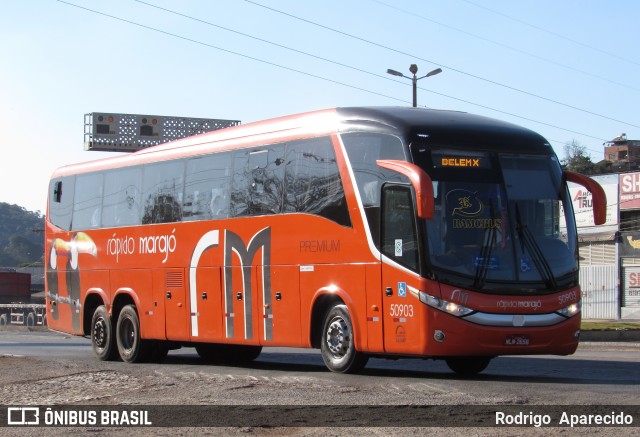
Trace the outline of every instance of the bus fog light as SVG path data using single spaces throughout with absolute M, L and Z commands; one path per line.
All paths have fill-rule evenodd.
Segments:
M 443 342 L 445 338 L 445 333 L 439 330 L 435 330 L 434 335 L 434 339 L 439 342 Z

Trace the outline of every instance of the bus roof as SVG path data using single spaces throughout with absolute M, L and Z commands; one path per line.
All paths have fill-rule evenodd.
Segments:
M 409 140 L 418 139 L 440 145 L 453 145 L 478 148 L 489 147 L 494 150 L 527 153 L 553 152 L 546 140 L 534 132 L 516 125 L 490 118 L 456 111 L 406 107 L 347 107 L 320 110 L 240 125 L 174 141 L 135 152 L 62 167 L 56 170 L 52 177 L 62 176 L 190 156 L 195 156 L 211 152 L 286 141 L 298 138 L 320 136 L 338 132 L 357 131 L 387 132 Z
M 442 146 L 473 148 L 486 148 L 501 152 L 540 153 L 554 153 L 547 140 L 535 132 L 517 125 L 487 117 L 456 111 L 406 107 L 365 107 L 363 108 L 337 108 L 344 127 L 349 126 L 348 130 L 357 130 L 357 124 L 361 129 L 368 125 L 379 132 L 385 125 L 392 132 L 404 138 L 409 142 L 416 141 Z

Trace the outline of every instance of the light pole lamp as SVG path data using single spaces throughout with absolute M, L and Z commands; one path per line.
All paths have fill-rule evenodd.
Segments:
M 402 73 L 392 69 L 387 69 L 387 73 L 392 75 L 406 78 L 412 80 L 413 94 L 413 107 L 417 107 L 417 81 L 428 77 L 433 76 L 442 72 L 442 68 L 438 68 L 431 71 L 424 76 L 418 78 L 416 75 L 418 71 L 418 68 L 416 64 L 411 64 L 409 70 L 413 75 L 413 77 L 406 76 Z

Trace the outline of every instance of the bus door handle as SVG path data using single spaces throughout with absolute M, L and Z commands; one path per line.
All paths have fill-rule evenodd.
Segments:
M 167 291 L 166 294 L 167 299 L 171 299 L 172 295 L 170 291 Z
M 201 296 L 202 300 L 207 300 L 207 294 L 206 292 L 202 292 Z
M 241 301 L 242 299 L 242 292 L 237 292 L 236 296 L 237 300 Z
M 275 295 L 275 299 L 278 301 L 280 301 L 282 297 L 281 294 L 281 292 L 276 292 Z
M 390 287 L 386 287 L 385 292 L 387 297 L 391 297 L 393 294 L 393 289 Z

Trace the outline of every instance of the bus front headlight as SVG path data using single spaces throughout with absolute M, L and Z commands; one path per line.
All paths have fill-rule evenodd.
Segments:
M 420 291 L 419 296 L 420 301 L 425 304 L 431 307 L 455 316 L 459 317 L 465 316 L 475 311 L 468 307 L 441 299 L 424 292 Z
M 574 316 L 580 312 L 581 310 L 581 301 L 572 304 L 568 306 L 557 311 L 555 312 L 562 315 L 568 318 Z

